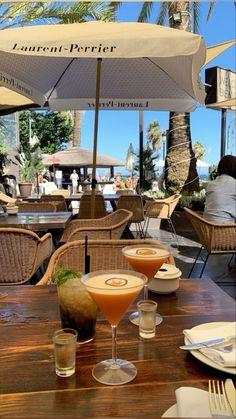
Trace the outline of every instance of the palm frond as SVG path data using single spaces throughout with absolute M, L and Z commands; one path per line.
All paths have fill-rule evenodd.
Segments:
M 166 19 L 168 15 L 168 2 L 163 1 L 161 6 L 160 9 L 160 10 L 157 17 L 156 22 L 159 25 L 164 25 Z
M 142 7 L 140 13 L 138 17 L 138 22 L 147 22 L 150 17 L 153 7 L 153 2 L 145 2 Z
M 193 2 L 192 7 L 192 22 L 193 32 L 195 33 L 199 33 L 200 27 L 200 6 L 198 2 Z
M 215 4 L 215 0 L 213 1 L 211 1 L 209 7 L 207 16 L 206 21 L 208 22 L 213 11 Z

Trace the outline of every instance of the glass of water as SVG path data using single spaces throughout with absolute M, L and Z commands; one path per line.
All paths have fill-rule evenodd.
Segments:
M 147 339 L 154 338 L 156 333 L 156 314 L 157 304 L 155 301 L 151 300 L 142 300 L 137 303 L 139 315 L 139 336 L 145 339 Z
M 66 328 L 55 331 L 53 338 L 54 345 L 55 361 L 56 374 L 61 377 L 69 377 L 75 373 L 76 357 L 76 350 L 77 336 L 78 334 L 76 330 L 68 328 Z

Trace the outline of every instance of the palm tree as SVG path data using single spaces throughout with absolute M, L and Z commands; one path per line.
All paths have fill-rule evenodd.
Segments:
M 146 133 L 146 135 L 148 143 L 151 143 L 153 150 L 158 151 L 161 147 L 161 135 L 159 123 L 158 121 L 152 121 L 147 128 Z
M 171 192 L 175 192 L 177 190 L 191 192 L 199 189 L 199 180 L 196 165 L 196 159 L 192 147 L 190 124 L 190 113 L 184 113 L 170 112 L 169 123 L 168 139 L 167 143 L 168 147 L 166 160 L 165 181 L 166 188 Z M 199 16 L 199 12 L 201 5 L 197 2 L 182 1 L 174 2 L 168 2 L 162 1 L 156 21 L 156 24 L 163 25 L 167 17 L 169 18 L 170 26 L 177 29 L 191 31 L 191 24 L 193 27 L 193 32 L 198 32 Z M 143 22 L 148 21 L 153 9 L 153 2 L 145 2 L 142 7 L 141 11 L 139 15 L 138 21 Z M 209 5 L 207 20 L 209 19 L 214 7 L 214 0 Z M 174 22 L 173 15 L 180 12 L 181 19 Z M 191 11 L 193 18 L 191 23 Z
M 84 3 L 59 3 L 48 2 L 50 3 L 7 3 L 0 5 L 0 21 L 1 29 L 17 26 L 27 26 L 27 25 L 47 23 L 52 24 L 65 24 L 79 22 L 81 23 L 91 19 L 98 20 L 104 20 L 111 21 L 115 20 L 116 14 L 119 4 L 114 2 L 113 4 L 88 2 Z M 76 111 L 72 111 L 72 116 L 74 121 L 73 146 L 80 146 L 81 142 L 82 111 Z

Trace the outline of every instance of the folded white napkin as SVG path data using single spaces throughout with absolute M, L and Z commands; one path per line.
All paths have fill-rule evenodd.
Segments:
M 220 326 L 215 325 L 209 326 L 206 330 L 205 328 L 201 329 L 202 328 L 185 329 L 183 332 L 188 339 L 191 343 L 195 343 L 212 339 L 219 338 L 225 338 L 231 336 L 236 336 L 236 322 L 231 322 L 226 325 Z M 231 352 L 223 352 L 212 347 L 199 349 L 199 351 L 214 362 L 224 367 L 236 367 L 236 346 L 235 344 Z
M 193 417 L 198 418 L 203 417 L 207 418 L 212 417 L 210 412 L 208 396 L 208 392 L 203 390 L 191 387 L 181 387 L 176 390 L 175 395 L 176 393 L 177 409 L 178 417 L 183 417 L 188 418 Z

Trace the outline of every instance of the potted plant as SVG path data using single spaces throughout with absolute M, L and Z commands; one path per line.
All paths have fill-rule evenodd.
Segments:
M 16 164 L 19 166 L 19 181 L 20 179 L 19 185 L 20 195 L 25 196 L 30 195 L 32 190 L 33 183 L 37 177 L 39 173 L 43 170 L 44 166 L 42 162 L 42 158 L 40 149 L 38 143 L 34 145 L 27 144 L 27 146 L 21 145 L 18 149 L 18 154 L 14 156 L 17 162 Z

